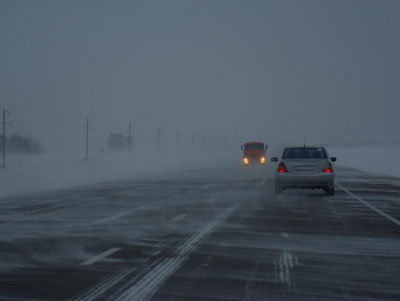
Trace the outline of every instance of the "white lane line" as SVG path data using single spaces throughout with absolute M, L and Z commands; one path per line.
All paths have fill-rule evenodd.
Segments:
M 100 300 L 100 296 L 108 289 L 124 279 L 125 277 L 131 273 L 133 269 L 131 268 L 130 268 L 116 274 L 107 280 L 106 282 L 100 283 L 100 285 L 96 286 L 90 290 L 82 296 L 74 300 L 76 301 L 83 301 Z
M 366 201 L 357 196 L 348 190 L 338 183 L 336 181 L 336 185 L 351 196 L 362 203 L 363 204 L 382 216 L 386 218 L 397 225 L 400 226 L 400 221 L 393 217 L 383 212 Z
M 118 214 L 110 217 L 101 219 L 93 222 L 93 224 L 97 224 L 109 222 L 117 219 L 127 215 L 131 214 L 131 212 L 125 212 Z
M 213 183 L 209 184 L 200 186 L 201 188 L 206 189 L 210 188 L 216 185 L 215 183 Z
M 267 181 L 267 179 L 262 180 L 257 186 L 260 187 L 264 186 Z
M 284 249 L 282 249 L 278 259 L 278 262 L 275 261 L 275 266 L 277 266 L 279 271 L 278 270 L 278 274 L 280 281 L 280 282 L 285 284 L 290 288 L 294 288 L 295 284 L 295 283 L 292 282 L 291 277 L 291 273 L 294 267 L 298 265 L 298 261 L 297 256 L 291 254 L 288 250 Z
M 79 264 L 82 265 L 90 265 L 112 254 L 120 250 L 120 248 L 112 248 L 99 254 Z
M 151 258 L 133 258 L 130 262 L 135 264 L 135 266 L 125 269 L 120 272 L 115 274 L 103 282 L 101 282 L 97 285 L 93 287 L 75 300 L 76 301 L 85 301 L 100 300 L 103 296 L 104 292 L 123 280 L 123 279 L 127 277 L 132 273 L 136 271 L 137 269 L 136 265 L 148 262 Z M 169 242 L 161 241 L 153 247 L 167 247 L 171 245 L 172 241 Z M 154 251 L 150 251 L 146 252 L 146 256 L 154 256 L 158 255 L 162 250 L 158 249 Z
M 209 199 L 208 203 L 213 203 L 216 199 L 212 197 L 212 198 Z
M 171 219 L 171 221 L 175 222 L 180 220 L 186 217 L 186 214 L 182 214 L 182 215 L 177 216 Z
M 118 300 L 134 301 L 137 300 L 148 300 L 166 280 L 179 269 L 182 265 L 189 257 L 189 256 L 202 240 L 208 235 L 224 220 L 239 206 L 235 206 L 228 209 L 221 215 L 219 219 L 215 220 L 204 227 L 202 231 L 194 235 L 184 243 L 177 249 L 175 257 L 166 258 L 151 270 L 142 278 L 116 299 Z

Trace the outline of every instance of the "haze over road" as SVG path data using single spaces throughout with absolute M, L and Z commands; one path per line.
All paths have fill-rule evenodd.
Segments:
M 2 210 L 0 214 L 1 227 L 0 300 L 265 300 L 400 300 L 400 225 L 395 223 L 400 220 L 400 179 L 373 175 L 351 169 L 337 169 L 337 193 L 335 197 L 327 197 L 320 191 L 290 191 L 278 196 L 273 195 L 273 166 L 256 168 L 216 168 L 191 170 L 157 177 L 82 187 L 77 189 L 36 194 L 0 199 Z

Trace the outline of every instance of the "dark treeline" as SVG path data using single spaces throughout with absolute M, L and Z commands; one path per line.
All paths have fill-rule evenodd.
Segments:
M 9 137 L 6 136 L 6 150 L 7 152 L 16 153 L 40 153 L 44 151 L 44 150 L 39 140 L 31 137 L 25 136 L 21 136 L 17 134 L 13 134 Z M 4 148 L 3 147 L 3 137 L 4 136 L 0 135 L 0 149 Z

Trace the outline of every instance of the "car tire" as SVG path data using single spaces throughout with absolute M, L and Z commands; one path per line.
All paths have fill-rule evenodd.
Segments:
M 335 194 L 335 190 L 334 185 L 332 182 L 330 185 L 325 188 L 324 189 L 325 193 L 330 196 L 334 196 Z
M 333 183 L 330 188 L 330 196 L 334 196 L 335 194 L 335 187 Z

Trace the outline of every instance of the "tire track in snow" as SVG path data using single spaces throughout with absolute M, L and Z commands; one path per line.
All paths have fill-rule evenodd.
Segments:
M 210 234 L 215 228 L 233 212 L 238 206 L 235 206 L 224 211 L 224 213 L 216 220 L 206 225 L 203 230 L 194 235 L 185 242 L 178 248 L 174 257 L 165 259 L 151 270 L 142 278 L 118 297 L 117 300 L 124 301 L 146 300 L 151 297 L 164 282 L 175 272 L 176 272 L 189 257 L 192 252 L 204 238 Z
M 137 271 L 139 269 L 138 265 L 144 264 L 148 262 L 150 258 L 156 256 L 161 252 L 159 248 L 154 250 L 150 250 L 144 253 L 144 255 L 149 257 L 143 257 L 135 258 L 129 262 L 135 266 L 124 269 L 108 278 L 104 278 L 104 280 L 95 286 L 90 289 L 75 300 L 84 301 L 97 300 L 103 296 L 106 292 L 126 278 L 127 278 Z M 163 241 L 158 244 L 154 247 L 167 247 L 171 245 L 174 241 Z M 156 260 L 154 264 L 149 266 L 151 268 L 161 261 L 160 260 Z M 134 277 L 133 279 L 138 279 L 138 277 Z M 147 269 L 144 270 L 147 271 Z
M 296 288 L 295 283 L 292 282 L 291 277 L 291 273 L 292 269 L 296 266 L 298 266 L 298 260 L 297 256 L 290 254 L 292 253 L 285 249 L 282 249 L 279 254 L 279 258 L 274 260 L 274 266 L 275 274 L 281 283 L 286 284 L 287 287 L 291 289 L 295 289 Z M 283 232 L 280 234 L 284 237 L 289 238 L 292 236 L 289 233 Z

